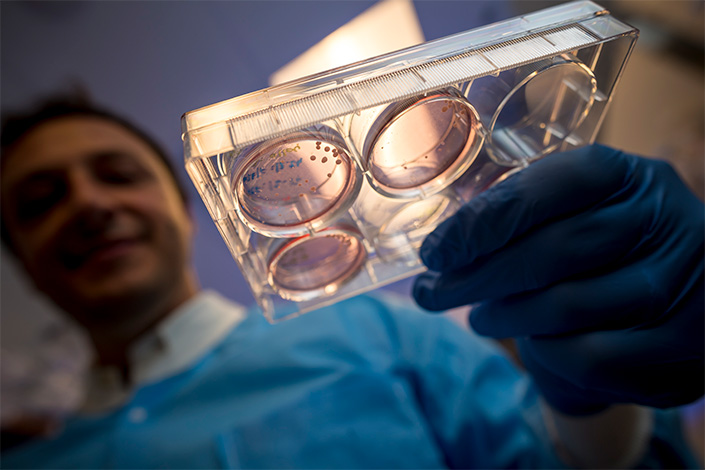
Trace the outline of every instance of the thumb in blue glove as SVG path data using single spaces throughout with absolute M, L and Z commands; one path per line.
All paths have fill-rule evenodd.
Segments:
M 469 321 L 477 332 L 491 337 L 518 337 L 521 355 L 548 400 L 561 411 L 576 414 L 593 412 L 610 403 L 627 402 L 664 408 L 687 403 L 703 395 L 705 379 L 704 345 L 705 329 L 704 259 L 705 208 L 685 186 L 668 164 L 627 154 L 599 145 L 548 156 L 476 197 L 428 236 L 421 248 L 421 258 L 430 270 L 416 278 L 413 295 L 423 308 L 439 310 L 475 303 Z

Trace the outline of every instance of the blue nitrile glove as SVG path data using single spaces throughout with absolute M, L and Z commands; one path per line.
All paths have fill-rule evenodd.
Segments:
M 705 206 L 685 186 L 668 164 L 627 154 L 598 144 L 566 153 L 548 156 L 473 199 L 427 237 L 421 248 L 421 257 L 430 270 L 415 280 L 413 295 L 425 309 L 440 310 L 474 303 L 469 322 L 478 333 L 494 337 L 517 337 L 523 360 L 550 403 L 560 410 L 577 415 L 597 411 L 610 403 L 627 402 L 664 408 L 687 403 L 703 395 L 705 379 L 704 350 L 704 254 Z

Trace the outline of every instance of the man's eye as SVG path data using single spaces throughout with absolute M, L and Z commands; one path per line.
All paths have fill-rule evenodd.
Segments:
M 98 172 L 98 175 L 102 181 L 117 184 L 126 184 L 140 181 L 142 178 L 141 172 L 130 169 L 103 169 Z
M 149 178 L 150 174 L 147 170 L 140 165 L 126 158 L 116 158 L 105 158 L 95 166 L 94 171 L 97 178 L 107 183 L 114 184 L 131 184 L 141 182 Z
M 64 196 L 65 190 L 58 185 L 43 184 L 30 188 L 18 196 L 17 201 L 17 216 L 20 221 L 31 221 L 43 215 L 51 210 Z

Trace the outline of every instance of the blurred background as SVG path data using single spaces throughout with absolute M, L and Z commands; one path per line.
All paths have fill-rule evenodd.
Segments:
M 269 86 L 269 82 L 292 72 L 291 62 L 328 36 L 337 31 L 351 33 L 354 46 L 378 33 L 367 52 L 333 47 L 338 59 L 352 60 L 444 36 L 560 3 L 528 1 L 429 1 L 385 0 L 391 7 L 374 21 L 368 11 L 385 9 L 371 1 L 200 1 L 0 2 L 0 105 L 3 111 L 21 109 L 45 95 L 83 85 L 98 103 L 119 112 L 149 131 L 169 151 L 191 193 L 198 230 L 194 256 L 202 285 L 247 305 L 254 300 L 213 223 L 183 170 L 180 119 L 182 113 Z M 702 198 L 705 153 L 704 34 L 705 3 L 699 0 L 647 1 L 600 1 L 617 17 L 641 29 L 641 34 L 605 121 L 599 141 L 631 152 L 670 160 L 696 194 Z M 30 289 L 4 250 L 1 259 L 0 317 L 2 349 L 25 355 L 38 354 L 47 334 L 56 336 L 56 329 L 65 327 L 62 319 Z M 349 25 L 360 24 L 366 14 L 369 21 L 358 30 Z M 325 49 L 313 49 L 313 57 L 321 57 Z M 395 289 L 406 290 L 405 283 Z

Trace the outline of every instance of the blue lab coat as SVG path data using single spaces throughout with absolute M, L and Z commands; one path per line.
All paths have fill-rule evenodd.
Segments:
M 105 415 L 72 417 L 60 437 L 35 441 L 2 455 L 2 468 L 212 468 L 233 467 L 256 468 L 425 468 L 429 467 L 492 468 L 550 468 L 563 466 L 556 456 L 540 416 L 536 392 L 530 380 L 519 372 L 493 345 L 444 319 L 383 301 L 383 297 L 363 296 L 271 326 L 259 314 L 250 314 L 228 336 L 185 371 L 160 382 L 138 389 L 126 405 Z M 659 426 L 664 438 L 647 457 L 646 466 L 672 465 L 681 436 L 674 445 L 671 428 Z

